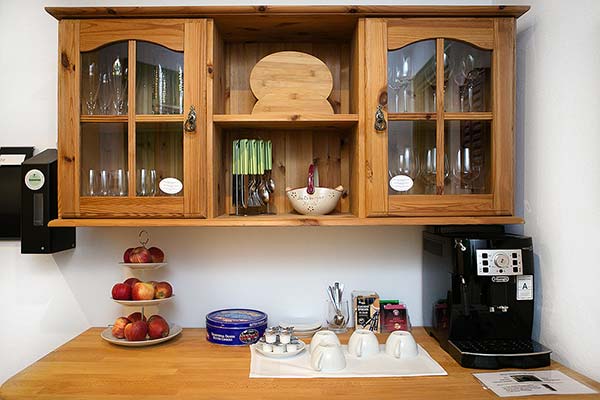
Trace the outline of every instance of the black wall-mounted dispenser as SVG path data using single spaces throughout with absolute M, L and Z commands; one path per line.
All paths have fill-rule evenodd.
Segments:
M 76 243 L 75 228 L 48 228 L 48 222 L 58 217 L 57 161 L 57 149 L 48 149 L 22 163 L 21 178 L 22 188 L 21 197 L 22 201 L 21 222 L 21 253 L 28 254 L 46 254 L 53 253 L 68 249 L 74 248 Z
M 34 147 L 0 147 L 0 239 L 17 240 L 22 236 L 20 230 L 21 220 L 21 163 L 25 160 L 33 156 Z

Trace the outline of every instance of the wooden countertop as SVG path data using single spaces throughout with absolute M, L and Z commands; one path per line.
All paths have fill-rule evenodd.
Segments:
M 111 345 L 100 338 L 101 328 L 91 328 L 8 380 L 0 389 L 0 399 L 79 399 L 122 399 L 136 397 L 153 400 L 160 399 L 279 399 L 283 398 L 336 399 L 425 399 L 464 400 L 499 399 L 494 394 L 484 389 L 472 375 L 475 370 L 461 368 L 422 328 L 415 328 L 413 332 L 417 340 L 447 372 L 448 376 L 390 378 L 332 379 L 249 379 L 250 352 L 247 347 L 236 348 L 219 346 L 206 342 L 204 329 L 188 328 L 178 338 L 160 345 L 143 348 L 128 348 Z M 600 391 L 600 384 L 572 371 L 556 362 L 550 367 L 559 370 Z M 560 396 L 559 399 L 600 399 L 599 395 Z M 531 398 L 556 400 L 557 396 L 532 396 Z

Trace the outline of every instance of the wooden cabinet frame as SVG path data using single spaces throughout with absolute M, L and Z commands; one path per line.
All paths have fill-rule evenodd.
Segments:
M 367 175 L 366 186 L 367 216 L 446 216 L 513 215 L 514 162 L 515 30 L 515 21 L 511 18 L 369 18 L 366 22 L 367 45 L 366 50 L 366 165 Z M 379 104 L 383 105 L 387 120 L 433 120 L 437 121 L 436 130 L 437 166 L 444 167 L 444 120 L 492 120 L 492 141 L 491 194 L 445 195 L 388 195 L 387 171 L 388 167 L 388 131 L 379 132 L 374 129 L 376 109 Z M 388 52 L 428 38 L 436 40 L 437 72 L 437 111 L 432 113 L 387 114 L 387 56 Z M 488 113 L 448 113 L 444 112 L 443 79 L 443 39 L 459 40 L 492 51 L 492 111 Z M 438 194 L 444 189 L 443 174 L 437 173 Z
M 397 225 L 523 223 L 522 218 L 513 216 L 514 172 L 515 20 L 530 7 L 507 6 L 287 6 L 193 7 L 126 7 L 46 8 L 59 22 L 58 139 L 59 161 L 59 218 L 50 226 L 289 226 L 312 225 Z M 492 112 L 448 113 L 443 111 L 444 96 L 437 96 L 437 112 L 389 114 L 384 106 L 386 121 L 433 120 L 491 120 L 491 190 L 489 194 L 447 195 L 389 195 L 387 178 L 388 160 L 388 133 L 374 131 L 375 114 L 378 104 L 387 104 L 387 52 L 424 39 L 436 39 L 438 74 L 437 90 L 441 91 L 443 38 L 464 41 L 480 48 L 492 50 Z M 335 129 L 344 143 L 340 173 L 351 192 L 342 201 L 337 215 L 313 216 L 294 215 L 284 197 L 277 200 L 281 213 L 274 215 L 239 217 L 228 215 L 228 142 L 238 129 L 267 130 L 267 138 L 282 130 L 289 143 L 282 147 L 293 152 L 297 134 L 320 141 L 319 130 Z M 130 179 L 128 197 L 80 197 L 80 122 L 127 122 L 128 169 L 135 176 L 136 122 L 182 122 L 193 104 L 198 116 L 196 133 L 183 133 L 183 197 L 135 197 L 135 181 Z M 184 53 L 184 115 L 135 115 L 135 85 L 129 85 L 129 111 L 127 116 L 80 116 L 80 52 L 92 50 L 112 42 L 127 41 L 129 54 L 135 56 L 137 40 L 149 41 Z M 343 90 L 335 95 L 336 114 L 329 116 L 298 113 L 257 117 L 246 111 L 253 98 L 230 90 L 227 80 L 237 79 L 243 88 L 245 70 L 257 55 L 253 49 L 313 49 L 339 44 L 341 51 L 338 73 L 343 77 Z M 285 173 L 285 162 L 279 164 L 281 177 L 299 176 L 307 157 L 294 154 L 292 158 L 300 160 Z M 436 130 L 436 148 L 444 150 L 444 124 L 438 122 Z M 130 79 L 135 80 L 135 57 L 129 56 Z M 444 151 L 437 151 L 437 165 L 443 165 Z M 442 174 L 437 174 L 438 192 L 444 183 Z M 310 139 L 297 139 L 303 149 Z M 329 158 L 317 152 L 312 157 Z

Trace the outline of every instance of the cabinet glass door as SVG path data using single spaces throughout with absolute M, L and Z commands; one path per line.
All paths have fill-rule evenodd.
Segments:
M 207 136 L 203 134 L 206 123 L 206 57 L 203 49 L 207 26 L 206 19 L 167 19 L 113 19 L 86 21 L 61 21 L 59 32 L 59 47 L 64 50 L 59 67 L 59 146 L 62 154 L 59 158 L 61 203 L 59 207 L 61 216 L 80 218 L 206 218 L 208 200 L 203 186 L 206 163 Z
M 365 28 L 368 45 L 365 50 L 366 66 L 366 164 L 367 168 L 366 191 L 366 212 L 368 216 L 451 216 L 510 215 L 512 211 L 513 169 L 514 71 L 514 20 L 486 18 L 464 19 L 458 27 L 455 19 L 435 18 L 391 19 L 366 19 Z

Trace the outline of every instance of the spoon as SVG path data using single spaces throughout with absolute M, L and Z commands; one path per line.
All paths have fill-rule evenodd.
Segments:
M 267 187 L 265 184 L 264 180 L 261 179 L 258 189 L 259 195 L 262 202 L 266 204 L 269 203 L 270 199 L 270 193 Z

